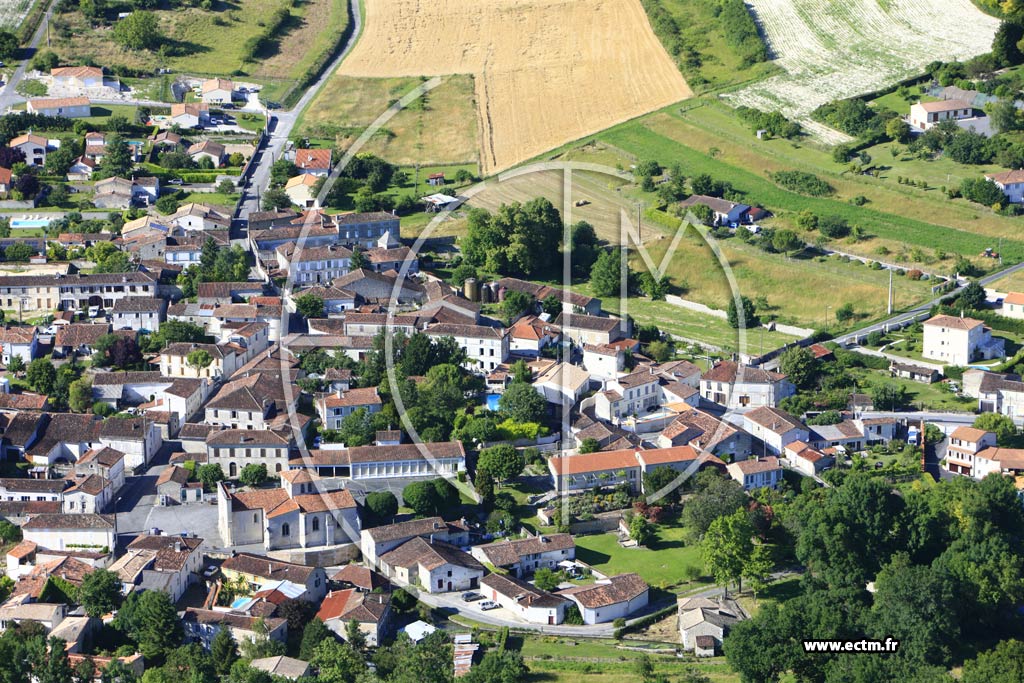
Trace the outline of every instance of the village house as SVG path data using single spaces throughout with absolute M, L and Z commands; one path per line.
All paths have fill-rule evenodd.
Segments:
M 190 586 L 199 581 L 203 566 L 202 537 L 142 534 L 128 544 L 125 554 L 108 568 L 121 578 L 125 593 L 135 590 L 155 590 L 166 593 L 176 604 Z
M 99 432 L 99 442 L 105 446 L 112 448 L 125 454 L 125 466 L 131 470 L 148 464 L 164 443 L 158 425 L 150 419 L 141 416 L 133 418 L 108 418 L 101 424 Z
M 249 666 L 254 669 L 268 673 L 275 679 L 280 678 L 290 679 L 294 681 L 309 676 L 311 669 L 310 664 L 302 660 L 282 655 L 255 659 L 249 661 Z
M 114 330 L 131 329 L 146 333 L 159 331 L 160 324 L 165 318 L 167 302 L 162 298 L 132 297 L 124 297 L 116 302 L 111 313 L 111 320 Z
M 823 470 L 830 468 L 834 462 L 834 458 L 825 454 L 818 450 L 813 448 L 804 441 L 793 441 L 786 445 L 783 450 L 784 459 L 789 466 L 807 476 L 819 476 Z
M 69 182 L 83 182 L 91 180 L 93 174 L 97 166 L 96 162 L 85 156 L 81 156 L 76 158 L 69 168 L 66 177 Z M 0 191 L 7 191 L 6 188 L 0 187 Z
M 0 193 L 9 193 L 12 187 L 13 176 L 11 170 L 6 168 L 0 167 Z
M 65 620 L 68 609 L 68 605 L 61 603 L 26 602 L 11 604 L 6 603 L 0 607 L 0 633 L 15 625 L 19 625 L 24 622 L 30 622 L 38 625 L 48 634 L 57 627 Z
M 375 387 L 367 387 L 335 392 L 319 397 L 316 402 L 316 408 L 322 424 L 326 429 L 339 430 L 345 418 L 358 410 L 363 409 L 370 413 L 380 412 L 382 405 L 382 401 Z
M 510 345 L 507 331 L 501 328 L 474 325 L 439 323 L 428 327 L 424 332 L 428 336 L 436 338 L 445 337 L 452 337 L 468 356 L 464 366 L 473 373 L 487 374 L 506 361 L 509 354 Z
M 209 650 L 218 632 L 223 629 L 228 630 L 236 642 L 260 640 L 265 637 L 270 640 L 284 643 L 287 638 L 287 620 L 282 618 L 268 617 L 256 617 L 233 612 L 187 607 L 181 619 L 187 641 L 200 643 L 205 649 Z
M 313 187 L 319 182 L 319 177 L 312 174 L 299 174 L 288 179 L 284 187 L 284 192 L 288 196 L 292 203 L 302 208 L 320 209 L 320 205 L 316 195 L 313 191 Z
M 596 487 L 605 488 L 626 484 L 635 492 L 641 489 L 641 471 L 633 448 L 615 451 L 573 455 L 555 455 L 547 459 L 555 490 L 559 493 L 572 492 L 592 489 Z
M 962 100 L 944 100 L 931 102 L 917 102 L 910 107 L 910 113 L 908 117 L 908 122 L 912 126 L 923 131 L 927 131 L 944 121 L 950 120 L 954 121 L 973 117 L 973 106 L 969 102 Z
M 351 268 L 352 251 L 344 246 L 333 244 L 318 246 L 304 245 L 301 249 L 295 244 L 289 243 L 276 247 L 275 252 L 277 266 L 281 273 L 290 275 L 294 283 L 298 285 L 316 284 L 329 285 L 336 279 L 348 274 Z
M 557 625 L 563 622 L 567 608 L 572 603 L 568 598 L 546 592 L 527 582 L 514 577 L 493 573 L 485 576 L 481 579 L 481 591 L 484 597 L 493 601 L 525 621 L 538 624 Z
M 381 238 L 388 238 L 384 241 L 396 240 L 400 233 L 398 216 L 392 213 L 382 212 L 370 212 L 366 213 L 351 213 L 335 215 L 332 219 L 337 228 L 340 243 L 350 248 L 358 246 L 363 249 L 372 249 L 381 245 Z
M 294 444 L 292 439 L 279 432 L 266 429 L 242 429 L 222 428 L 210 432 L 206 439 L 206 448 L 207 462 L 220 465 L 229 478 L 235 478 L 247 464 L 264 464 L 269 473 L 279 473 L 287 467 L 291 449 Z
M 540 568 L 557 570 L 561 562 L 575 560 L 575 541 L 569 533 L 556 533 L 539 535 L 522 539 L 507 539 L 488 544 L 474 546 L 470 552 L 478 560 L 509 573 L 515 577 L 527 577 Z
M 950 472 L 975 477 L 976 458 L 979 453 L 988 449 L 996 449 L 996 434 L 983 430 L 965 426 L 959 427 L 950 434 L 944 465 L 945 469 Z
M 190 129 L 208 126 L 210 123 L 209 104 L 205 103 L 177 103 L 171 105 L 171 111 L 169 121 L 171 125 L 176 125 L 183 129 Z
M 1024 384 L 1019 375 L 1007 373 L 995 373 L 978 369 L 968 369 L 963 374 L 963 392 L 967 395 L 978 399 L 978 412 L 993 412 L 1011 417 L 1018 425 L 1024 418 Z
M 566 405 L 570 407 L 575 406 L 590 388 L 590 374 L 578 365 L 563 362 L 551 364 L 533 379 L 532 384 L 537 391 L 550 403 L 560 406 Z
M 620 618 L 626 618 L 631 614 L 647 606 L 649 587 L 638 574 L 630 573 L 611 576 L 605 579 L 600 579 L 593 584 L 575 587 L 559 591 L 557 595 L 570 598 L 578 605 L 584 623 L 589 625 L 610 622 Z
M 365 562 L 372 566 L 377 566 L 381 556 L 414 538 L 425 538 L 443 541 L 457 547 L 465 546 L 468 542 L 468 529 L 463 522 L 447 522 L 438 516 L 384 525 L 362 530 L 360 536 L 360 548 Z
M 36 357 L 38 346 L 38 335 L 36 326 L 24 327 L 12 327 L 6 324 L 0 331 L 0 353 L 2 353 L 2 361 L 6 367 L 13 357 L 20 357 L 23 362 L 27 364 Z
M 323 149 L 297 148 L 294 153 L 294 164 L 300 173 L 318 176 L 326 176 L 330 173 L 331 167 L 331 149 Z
M 936 382 L 940 379 L 941 375 L 935 368 L 926 367 L 908 363 L 893 361 L 890 364 L 890 374 L 894 377 L 929 384 Z
M 679 596 L 677 603 L 678 622 L 684 650 L 693 651 L 698 656 L 715 656 L 721 649 L 724 638 L 732 626 L 745 618 L 745 614 L 736 602 L 728 598 L 713 599 L 701 597 L 687 597 Z
M 503 299 L 502 290 L 523 292 L 533 297 L 536 302 L 540 303 L 552 296 L 562 304 L 562 311 L 568 313 L 585 314 L 589 316 L 599 316 L 601 312 L 601 299 L 584 295 L 568 290 L 531 282 L 515 278 L 506 277 L 498 280 L 494 283 L 498 286 L 498 299 Z
M 478 589 L 486 570 L 482 564 L 469 554 L 441 540 L 427 539 L 417 536 L 378 557 L 381 571 L 384 576 L 401 585 L 415 585 L 429 593 L 437 593 Z
M 104 86 L 104 77 L 102 67 L 86 66 L 70 66 L 66 67 L 55 67 L 50 70 L 50 75 L 53 85 L 72 88 L 95 88 Z
M 221 564 L 221 572 L 228 581 L 244 581 L 254 593 L 271 586 L 275 586 L 285 581 L 303 588 L 305 592 L 297 597 L 313 603 L 319 603 L 327 593 L 327 579 L 323 568 L 287 562 L 266 556 L 249 553 L 234 553 Z
M 658 445 L 664 448 L 674 446 L 691 445 L 695 448 L 708 451 L 727 460 L 746 456 L 752 447 L 752 436 L 744 430 L 703 411 L 687 406 L 687 410 L 680 410 L 672 422 L 662 430 L 657 439 Z
M 112 549 L 115 545 L 116 533 L 116 518 L 112 515 L 88 513 L 84 514 L 61 514 L 41 514 L 31 517 L 22 527 L 23 539 L 34 543 L 41 547 L 56 550 L 63 550 L 71 548 L 88 549 Z
M 625 352 L 616 346 L 607 344 L 599 345 L 586 344 L 583 350 L 583 366 L 594 379 L 612 379 L 619 376 L 625 367 Z M 515 345 L 512 350 L 515 352 Z
M 629 336 L 629 321 L 617 318 L 599 317 L 582 314 L 567 314 L 563 312 L 556 317 L 553 324 L 561 330 L 563 338 L 570 341 L 578 347 L 605 345 Z
M 63 98 L 43 98 L 29 99 L 25 109 L 30 113 L 36 113 L 44 116 L 72 118 L 82 118 L 91 116 L 91 104 L 88 97 L 67 97 Z
M 986 179 L 996 185 L 1006 196 L 1007 201 L 1011 203 L 1020 203 L 1024 202 L 1024 169 L 1016 169 L 1008 171 L 989 174 L 984 175 Z
M 218 211 L 207 205 L 192 202 L 181 206 L 174 213 L 167 217 L 168 222 L 186 231 L 203 231 L 226 230 L 230 228 L 231 217 Z
M 720 361 L 702 375 L 700 382 L 700 394 L 703 398 L 726 408 L 735 409 L 755 408 L 761 406 L 777 406 L 782 399 L 795 394 L 796 386 L 788 381 L 784 374 L 740 364 L 734 361 Z
M 708 207 L 711 212 L 713 225 L 721 226 L 732 226 L 760 219 L 764 214 L 763 210 L 744 204 L 734 202 L 720 198 L 703 195 L 692 195 L 678 204 L 685 214 L 693 207 L 698 205 Z
M 313 450 L 307 458 L 292 460 L 291 468 L 304 468 L 316 471 L 320 476 L 335 477 L 347 477 L 353 480 L 380 479 L 393 477 L 412 478 L 456 475 L 466 469 L 466 456 L 461 441 L 412 444 L 378 444 L 347 448 L 339 444 L 325 444 L 319 449 Z
M 218 104 L 231 103 L 235 88 L 234 83 L 230 80 L 218 78 L 204 80 L 200 87 L 200 91 L 203 102 L 209 104 Z
M 205 140 L 189 147 L 187 152 L 193 161 L 199 164 L 205 159 L 209 161 L 215 168 L 220 167 L 225 157 L 225 147 L 223 144 L 209 140 Z
M 13 138 L 8 144 L 8 147 L 19 150 L 25 155 L 25 162 L 27 165 L 40 167 L 45 165 L 46 156 L 49 144 L 48 139 L 42 136 L 27 133 Z
M 782 410 L 768 406 L 763 406 L 743 414 L 744 429 L 754 437 L 760 439 L 770 452 L 777 455 L 781 454 L 785 446 L 795 441 L 808 441 L 810 437 L 810 430 L 797 418 Z
M 228 345 L 201 343 L 177 342 L 166 347 L 160 354 L 160 372 L 167 377 L 203 378 L 210 379 L 220 378 L 225 379 L 230 378 L 245 361 L 245 350 Z M 189 354 L 201 350 L 207 352 L 212 360 L 206 367 L 194 367 L 187 362 Z
M 965 366 L 976 360 L 997 358 L 1005 355 L 1004 342 L 1002 338 L 992 336 L 991 329 L 980 320 L 939 314 L 925 321 L 923 325 L 923 347 L 922 354 L 925 358 L 938 361 L 946 365 Z
M 355 621 L 360 631 L 364 634 L 368 646 L 375 647 L 383 643 L 390 632 L 392 623 L 391 597 L 390 593 L 372 593 L 350 589 L 329 592 L 322 602 L 316 615 L 330 631 L 343 640 L 347 640 L 347 629 L 350 622 Z
M 757 457 L 728 464 L 727 469 L 730 476 L 743 486 L 744 490 L 749 491 L 759 488 L 775 488 L 783 478 L 782 468 L 777 457 L 773 456 Z

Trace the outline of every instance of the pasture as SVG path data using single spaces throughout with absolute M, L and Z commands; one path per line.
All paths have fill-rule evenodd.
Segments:
M 360 77 L 411 77 L 457 74 L 473 74 L 481 170 L 485 176 L 500 171 L 551 148 L 691 96 L 691 90 L 655 36 L 638 0 L 584 0 L 577 2 L 550 0 L 503 0 L 484 4 L 462 0 L 443 0 L 411 6 L 398 0 L 378 0 L 367 4 L 363 35 L 340 69 L 342 75 Z
M 725 95 L 731 102 L 770 111 L 778 111 L 790 118 L 803 120 L 818 106 L 826 102 L 874 91 L 921 72 L 930 61 L 963 60 L 989 51 L 999 21 L 982 12 L 969 0 L 850 0 L 844 3 L 825 0 L 751 0 L 750 5 L 775 60 L 784 72 Z M 841 141 L 841 134 L 830 136 L 824 126 L 816 131 L 832 141 Z

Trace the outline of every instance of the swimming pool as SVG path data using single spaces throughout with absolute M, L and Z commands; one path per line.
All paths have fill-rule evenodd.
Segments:
M 9 226 L 13 229 L 29 229 L 44 228 L 48 226 L 51 221 L 50 219 L 12 219 Z
M 489 410 L 494 411 L 499 411 L 499 406 L 500 394 L 486 394 L 486 405 Z

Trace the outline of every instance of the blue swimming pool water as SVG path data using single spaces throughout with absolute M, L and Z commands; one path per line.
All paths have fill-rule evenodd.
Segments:
M 486 405 L 489 410 L 494 411 L 499 411 L 499 406 L 500 394 L 486 394 Z
M 13 229 L 29 229 L 46 227 L 50 224 L 50 219 L 12 219 L 9 226 Z
M 245 597 L 238 597 L 231 605 L 232 608 L 238 608 L 246 604 L 251 598 Z

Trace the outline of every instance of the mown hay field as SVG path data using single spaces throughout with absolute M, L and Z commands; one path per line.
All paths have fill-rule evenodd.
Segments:
M 918 73 L 930 62 L 969 58 L 989 51 L 999 21 L 981 11 L 969 0 L 753 0 L 750 5 L 775 60 L 786 72 L 764 80 L 726 96 L 731 102 L 782 113 L 791 118 L 802 119 L 822 103 L 876 90 Z
M 497 0 L 487 3 L 464 0 L 368 0 L 363 35 L 338 72 L 343 76 L 384 77 L 473 74 L 481 169 L 485 175 L 500 171 L 552 148 L 691 96 L 689 87 L 653 33 L 639 0 Z

